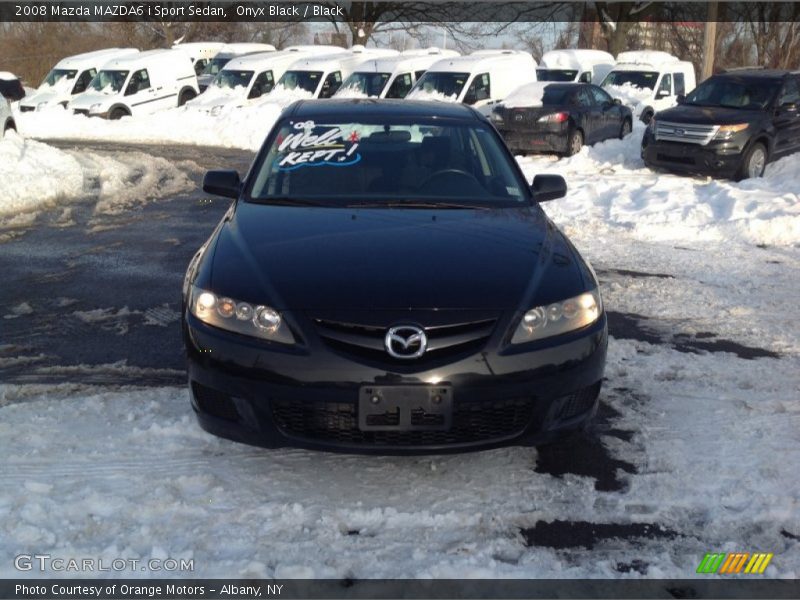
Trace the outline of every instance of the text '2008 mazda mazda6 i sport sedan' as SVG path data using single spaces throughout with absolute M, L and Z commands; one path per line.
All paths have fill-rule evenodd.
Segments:
M 204 191 L 236 200 L 191 262 L 184 283 L 184 331 L 193 407 L 203 428 L 218 435 L 266 447 L 297 446 L 361 452 L 439 452 L 511 444 L 536 444 L 583 426 L 596 411 L 607 346 L 606 322 L 595 273 L 537 204 L 566 194 L 562 177 L 538 175 L 530 186 L 490 122 L 472 108 L 458 104 L 382 100 L 326 100 L 293 103 L 272 128 L 243 183 L 235 171 L 210 171 L 204 179 Z

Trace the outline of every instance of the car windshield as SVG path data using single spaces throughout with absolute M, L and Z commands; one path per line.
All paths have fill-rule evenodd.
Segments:
M 68 79 L 73 79 L 77 74 L 77 70 L 59 69 L 52 69 L 44 79 L 43 84 L 46 84 L 50 86 L 54 86 L 58 81 L 65 78 Z
M 658 78 L 658 72 L 648 71 L 611 71 L 604 80 L 602 85 L 603 87 L 612 86 L 623 86 L 627 84 L 637 88 L 653 90 Z
M 291 90 L 300 89 L 311 93 L 315 93 L 323 74 L 321 71 L 286 71 L 278 82 L 278 86 L 283 86 L 284 89 Z
M 282 121 L 276 125 L 266 143 L 268 149 L 254 168 L 255 175 L 246 196 L 248 201 L 271 204 L 297 204 L 301 205 L 447 208 L 516 206 L 527 202 L 526 184 L 512 165 L 494 130 L 484 122 L 446 123 L 428 116 L 414 120 L 394 119 L 377 122 L 329 120 Z
M 243 71 L 223 69 L 214 80 L 213 85 L 219 88 L 226 89 L 233 89 L 239 87 L 247 88 L 253 76 L 254 71 Z
M 537 81 L 569 82 L 574 81 L 578 73 L 577 70 L 544 69 L 543 69 L 537 69 Z
M 345 95 L 349 92 L 363 94 L 370 97 L 379 97 L 387 83 L 390 77 L 391 73 L 359 72 L 354 72 L 345 80 L 337 94 L 340 95 Z
M 215 57 L 208 62 L 202 72 L 202 75 L 217 75 L 223 68 L 233 57 Z
M 757 80 L 729 77 L 719 77 L 707 80 L 694 89 L 685 99 L 684 104 L 694 105 L 742 109 L 763 109 L 770 103 L 778 91 L 779 82 L 762 79 Z
M 418 80 L 414 90 L 416 96 L 417 93 L 439 94 L 457 99 L 461 93 L 469 77 L 469 73 L 436 72 L 428 71 Z
M 89 87 L 97 91 L 106 91 L 119 92 L 123 87 L 130 71 L 106 70 L 101 70 L 90 82 Z

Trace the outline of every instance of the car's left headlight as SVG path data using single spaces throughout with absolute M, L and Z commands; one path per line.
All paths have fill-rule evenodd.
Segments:
M 239 301 L 193 286 L 190 301 L 190 313 L 205 323 L 225 330 L 284 344 L 295 344 L 295 339 L 282 317 L 280 312 L 266 305 L 255 304 Z
M 574 297 L 544 306 L 535 307 L 524 314 L 511 340 L 511 344 L 518 344 L 562 334 L 585 327 L 597 321 L 603 311 L 601 298 L 598 288 Z
M 734 134 L 744 130 L 749 127 L 749 123 L 741 123 L 739 124 L 723 125 L 719 127 L 714 137 L 716 139 L 721 139 L 726 140 L 731 138 Z

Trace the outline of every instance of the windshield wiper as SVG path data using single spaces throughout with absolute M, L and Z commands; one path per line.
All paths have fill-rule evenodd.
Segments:
M 398 201 L 393 201 L 354 203 L 346 205 L 349 208 L 404 208 L 457 209 L 491 210 L 491 207 L 482 205 L 450 202 L 426 201 Z

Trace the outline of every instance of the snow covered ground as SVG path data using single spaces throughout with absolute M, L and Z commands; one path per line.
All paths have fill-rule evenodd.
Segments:
M 571 189 L 567 197 L 544 206 L 601 274 L 606 309 L 635 320 L 633 333 L 621 327 L 611 340 L 602 401 L 605 423 L 595 433 L 618 485 L 608 490 L 582 465 L 593 457 L 562 449 L 569 462 L 566 475 L 555 472 L 549 449 L 510 448 L 463 455 L 412 458 L 346 456 L 295 450 L 266 451 L 207 436 L 195 423 L 185 388 L 97 388 L 75 385 L 0 385 L 0 466 L 6 491 L 0 499 L 0 577 L 18 576 L 11 563 L 14 555 L 34 552 L 103 558 L 194 558 L 195 576 L 288 577 L 676 577 L 691 577 L 705 552 L 774 552 L 767 577 L 800 578 L 800 328 L 794 315 L 800 260 L 800 155 L 771 164 L 764 179 L 735 183 L 652 173 L 638 159 L 639 129 L 626 140 L 606 142 L 568 159 L 530 157 L 518 159 L 527 174 L 564 173 Z M 650 533 L 597 540 L 591 548 L 562 532 L 560 549 L 541 539 L 541 527 L 566 523 L 621 526 Z M 54 151 L 53 169 L 74 160 L 53 185 L 82 168 L 77 154 Z M 25 142 L 47 165 L 52 148 Z M 10 141 L 20 153 L 23 141 Z

